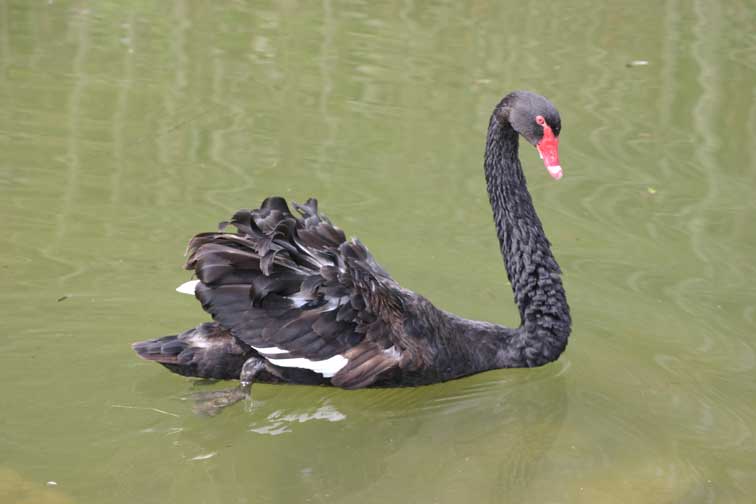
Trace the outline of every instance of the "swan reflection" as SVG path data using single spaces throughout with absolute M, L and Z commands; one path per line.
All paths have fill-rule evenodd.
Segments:
M 291 425 L 316 420 L 331 422 L 337 422 L 347 419 L 346 415 L 342 413 L 330 404 L 325 404 L 314 411 L 292 412 L 287 412 L 284 410 L 277 410 L 269 414 L 264 421 L 250 423 L 249 431 L 260 434 L 275 436 L 291 432 Z

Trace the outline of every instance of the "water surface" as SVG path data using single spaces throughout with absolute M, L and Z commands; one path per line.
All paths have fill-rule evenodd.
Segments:
M 756 19 L 750 2 L 445 2 L 113 2 L 0 0 L 0 316 L 0 502 L 345 502 L 578 502 L 751 502 L 756 486 L 755 274 L 756 221 Z M 197 417 L 185 395 L 208 388 L 135 358 L 128 343 L 175 332 L 207 320 L 194 299 L 172 293 L 189 276 L 180 268 L 187 239 L 272 193 L 299 201 L 317 195 L 326 214 L 350 235 L 359 236 L 393 277 L 452 312 L 514 326 L 518 317 L 498 252 L 481 171 L 485 129 L 493 105 L 511 89 L 531 89 L 550 97 L 562 113 L 561 157 L 566 176 L 558 183 L 549 178 L 532 148 L 521 151 L 533 197 L 562 268 L 575 324 L 570 345 L 559 361 L 541 369 L 496 371 L 419 389 L 346 392 L 324 388 L 255 386 L 253 403 L 237 406 L 214 418 Z

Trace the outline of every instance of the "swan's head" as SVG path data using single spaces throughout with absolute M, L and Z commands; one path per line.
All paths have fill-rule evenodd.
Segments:
M 527 140 L 530 144 L 535 146 L 549 173 L 552 177 L 558 180 L 563 176 L 558 153 L 558 139 L 561 129 L 561 120 L 558 112 L 551 102 L 542 96 L 528 91 L 516 91 L 506 96 L 502 101 L 502 106 L 507 113 L 507 117 L 513 129 Z

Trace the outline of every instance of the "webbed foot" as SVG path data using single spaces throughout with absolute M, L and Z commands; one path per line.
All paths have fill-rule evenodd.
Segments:
M 234 404 L 242 400 L 250 397 L 249 390 L 249 386 L 245 387 L 240 385 L 232 388 L 214 391 L 193 393 L 188 397 L 194 401 L 193 410 L 196 414 L 207 416 L 215 416 L 225 408 Z
M 259 357 L 252 357 L 244 363 L 240 376 L 240 385 L 232 388 L 214 391 L 193 393 L 189 396 L 195 403 L 193 407 L 193 411 L 198 414 L 208 416 L 214 416 L 220 413 L 224 409 L 240 401 L 251 397 L 250 393 L 252 384 L 256 375 L 265 368 L 265 360 Z

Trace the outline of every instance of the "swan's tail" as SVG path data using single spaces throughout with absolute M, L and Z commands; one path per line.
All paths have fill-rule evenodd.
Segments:
M 148 360 L 158 362 L 173 372 L 184 376 L 215 379 L 238 379 L 244 362 L 254 351 L 235 338 L 228 332 L 215 323 L 205 323 L 177 335 L 172 335 L 135 343 L 131 346 L 141 358 Z

